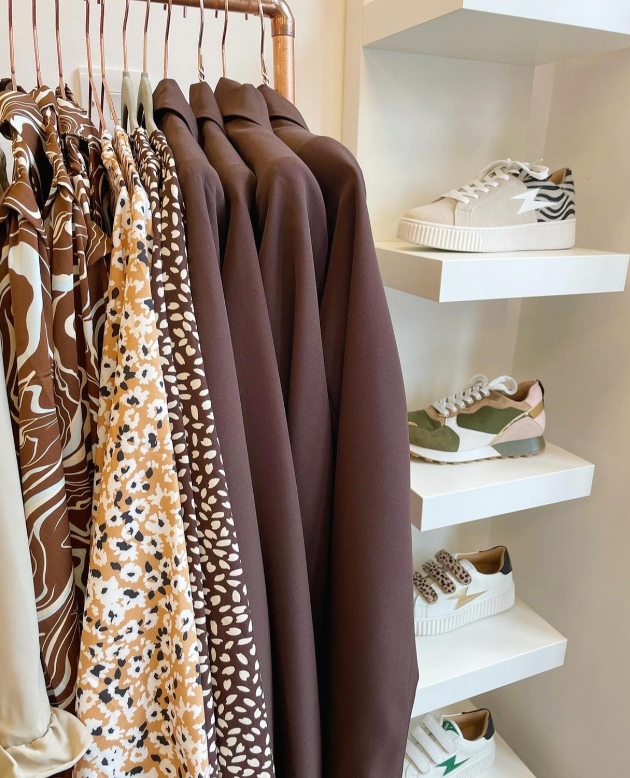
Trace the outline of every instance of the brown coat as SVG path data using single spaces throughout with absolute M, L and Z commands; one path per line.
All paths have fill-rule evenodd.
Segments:
M 234 348 L 267 582 L 273 654 L 275 759 L 278 775 L 307 777 L 319 775 L 320 751 L 317 675 L 305 549 L 297 487 L 283 398 L 252 221 L 255 214 L 256 178 L 228 140 L 216 100 L 209 86 L 204 83 L 191 86 L 191 104 L 198 121 L 201 143 L 224 188 L 229 219 L 223 266 L 223 286 Z
M 220 273 L 219 228 L 225 220 L 225 204 L 221 183 L 198 144 L 196 120 L 177 83 L 169 78 L 159 83 L 154 94 L 154 112 L 158 125 L 165 135 L 174 156 L 185 206 L 188 255 L 192 292 L 206 377 L 212 398 L 218 433 L 221 440 L 226 474 L 243 563 L 244 574 L 250 597 L 254 630 L 266 700 L 272 700 L 271 659 L 266 588 L 241 405 L 232 345 Z
M 404 387 L 396 343 L 374 249 L 362 173 L 352 154 L 336 140 L 312 135 L 297 108 L 269 87 L 261 87 L 274 131 L 310 168 L 322 190 L 328 218 L 330 253 L 320 312 L 324 356 L 332 411 L 336 458 L 330 592 L 331 643 L 330 708 L 329 718 L 327 778 L 400 778 L 409 719 L 417 681 L 417 670 L 413 621 L 408 429 Z
M 221 78 L 214 92 L 224 119 L 227 134 L 246 164 L 253 170 L 257 180 L 256 194 L 259 258 L 285 406 L 297 482 L 310 584 L 314 626 L 320 666 L 326 659 L 325 607 L 329 565 L 333 461 L 331 421 L 319 319 L 319 303 L 325 275 L 328 245 L 324 202 L 316 181 L 308 169 L 291 150 L 273 134 L 264 99 L 255 88 Z

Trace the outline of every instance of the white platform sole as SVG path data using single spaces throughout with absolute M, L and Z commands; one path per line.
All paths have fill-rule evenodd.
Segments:
M 401 240 L 433 248 L 462 252 L 504 252 L 569 249 L 575 245 L 576 219 L 571 219 L 497 228 L 479 228 L 441 225 L 404 218 L 400 221 L 397 234 Z
M 471 604 L 451 614 L 431 619 L 415 619 L 415 635 L 420 636 L 433 636 L 443 634 L 460 628 L 470 623 L 498 614 L 511 608 L 515 602 L 515 586 L 496 595 Z

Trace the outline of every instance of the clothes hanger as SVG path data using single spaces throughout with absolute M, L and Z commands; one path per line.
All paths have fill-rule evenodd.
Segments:
M 148 30 L 151 4 L 151 0 L 147 0 L 144 27 L 143 56 L 143 68 L 138 95 L 138 104 L 137 113 L 138 123 L 146 128 L 148 134 L 150 135 L 158 129 L 154 119 L 153 100 L 153 92 L 150 82 L 148 72 Z
M 168 79 L 169 51 L 169 47 L 170 31 L 172 12 L 172 6 L 173 0 L 169 0 L 165 33 L 164 62 L 164 79 Z
M 92 101 L 95 104 L 99 118 L 100 126 L 100 133 L 105 132 L 106 124 L 102 108 L 97 96 L 97 92 L 93 73 L 93 69 L 91 49 L 90 28 L 90 0 L 85 0 L 86 4 L 86 13 L 85 34 L 88 72 L 88 76 L 90 88 L 89 92 L 89 108 L 91 113 Z
M 200 26 L 198 42 L 198 77 L 200 82 L 205 82 L 205 72 L 202 47 L 205 25 L 205 9 L 204 0 L 200 0 Z
M 228 26 L 229 12 L 229 0 L 225 0 L 225 7 L 224 22 L 222 38 L 222 61 L 223 77 L 226 77 L 227 64 L 226 63 L 226 42 Z
M 116 127 L 120 125 L 110 89 L 108 84 L 106 72 L 105 61 L 104 29 L 105 13 L 105 0 L 100 0 L 101 7 L 99 36 L 100 48 L 100 61 L 102 81 L 102 87 L 106 96 L 111 116 Z
M 43 85 L 43 80 L 41 70 L 37 23 L 37 0 L 32 0 L 32 26 L 36 73 L 37 88 L 41 89 Z
M 60 0 L 55 0 L 55 21 L 56 43 L 59 80 L 59 93 L 61 97 L 66 97 L 66 89 L 63 70 L 62 52 L 60 26 Z
M 13 0 L 8 0 L 8 20 L 9 42 L 10 62 L 11 82 L 13 91 L 17 90 L 16 72 L 15 63 L 14 37 L 13 20 Z
M 121 98 L 122 126 L 126 131 L 128 126 L 131 134 L 138 128 L 136 98 L 132 80 L 128 67 L 128 57 L 127 30 L 130 6 L 130 0 L 126 0 L 126 4 L 123 25 L 123 77 L 121 91 Z
M 265 21 L 262 0 L 258 0 L 259 15 L 261 24 L 261 48 L 260 52 L 261 56 L 261 74 L 263 79 L 263 83 L 267 86 L 269 86 L 269 80 L 265 57 Z

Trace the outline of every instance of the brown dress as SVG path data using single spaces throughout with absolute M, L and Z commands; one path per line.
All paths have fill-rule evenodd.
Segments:
M 362 173 L 352 154 L 337 141 L 311 134 L 298 110 L 277 92 L 261 86 L 275 133 L 308 165 L 320 185 L 326 205 L 330 237 L 330 253 L 320 312 L 322 334 L 337 456 L 335 478 L 330 595 L 331 633 L 330 711 L 327 716 L 328 778 L 361 777 L 400 778 L 409 721 L 417 680 L 417 669 L 413 622 L 413 599 L 409 583 L 412 579 L 408 431 L 404 387 L 398 354 L 373 242 Z
M 186 211 L 186 236 L 192 293 L 206 378 L 212 399 L 218 434 L 221 442 L 227 480 L 230 486 L 230 497 L 243 565 L 243 573 L 251 603 L 255 640 L 258 651 L 265 697 L 272 711 L 271 656 L 267 594 L 241 404 L 232 344 L 220 273 L 220 234 L 224 234 L 225 202 L 220 181 L 198 145 L 196 120 L 177 83 L 167 78 L 158 84 L 154 94 L 154 113 L 158 125 L 165 135 L 174 157 Z
M 309 770 L 318 769 L 320 755 L 308 749 L 319 749 L 319 740 L 311 737 L 313 723 L 317 732 L 318 714 L 317 675 L 305 549 L 297 487 L 284 404 L 252 221 L 255 214 L 256 178 L 227 139 L 218 105 L 208 84 L 196 84 L 191 89 L 191 105 L 198 120 L 204 151 L 223 183 L 229 214 L 228 230 L 224 254 L 222 280 L 234 348 L 267 582 L 274 672 L 274 750 L 278 775 L 310 775 Z

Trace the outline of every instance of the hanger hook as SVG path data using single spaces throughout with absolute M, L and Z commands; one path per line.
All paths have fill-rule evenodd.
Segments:
M 226 41 L 228 28 L 229 10 L 229 0 L 225 0 L 225 5 L 224 24 L 222 38 L 222 62 L 223 76 L 225 79 L 227 70 L 226 55 Z
M 9 37 L 10 65 L 12 87 L 13 91 L 17 91 L 14 43 L 13 16 L 13 0 L 8 0 L 8 15 Z
M 169 43 L 171 22 L 172 12 L 172 6 L 173 0 L 168 0 L 168 8 L 166 25 L 165 36 L 164 61 L 164 79 L 168 78 L 169 52 Z
M 112 118 L 117 127 L 119 124 L 118 117 L 107 79 L 105 63 L 104 25 L 105 19 L 105 0 L 100 0 L 101 5 L 100 22 L 99 34 L 100 42 L 100 57 L 102 84 L 102 88 L 104 89 Z
M 32 0 L 32 16 L 33 38 L 37 84 L 38 88 L 41 88 L 43 84 L 43 80 L 41 70 L 37 23 L 37 0 Z
M 128 55 L 127 32 L 128 23 L 130 7 L 130 0 L 126 0 L 125 13 L 124 13 L 122 34 L 123 38 L 123 70 L 128 72 Z
M 55 0 L 55 22 L 56 42 L 58 66 L 59 82 L 59 90 L 62 97 L 66 97 L 62 53 L 61 37 L 60 28 L 60 0 Z
M 151 0 L 146 0 L 146 7 L 144 27 L 143 48 L 143 72 L 148 73 L 148 31 L 149 25 L 151 4 Z
M 85 32 L 88 72 L 90 87 L 90 96 L 89 103 L 91 108 L 92 100 L 92 96 L 94 96 L 94 102 L 96 106 L 99 117 L 101 133 L 105 129 L 106 125 L 101 105 L 96 97 L 97 93 L 94 80 L 92 59 L 91 50 L 90 27 L 90 0 L 85 0 L 86 6 Z
M 261 74 L 265 85 L 269 87 L 269 80 L 265 56 L 265 20 L 262 0 L 258 0 L 259 13 L 261 25 Z
M 200 0 L 200 26 L 198 42 L 198 74 L 200 83 L 205 81 L 205 72 L 202 47 L 205 27 L 205 9 L 204 0 Z

